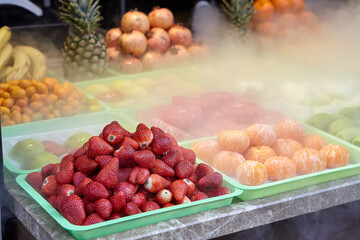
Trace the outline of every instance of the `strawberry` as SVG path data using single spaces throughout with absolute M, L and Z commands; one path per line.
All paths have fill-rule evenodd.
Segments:
M 195 184 L 197 183 L 198 179 L 198 178 L 195 172 L 189 177 L 187 178 Z
M 51 163 L 49 164 L 48 164 L 41 168 L 41 173 L 44 178 L 50 175 L 54 175 L 52 174 L 51 174 L 53 169 L 55 165 L 56 164 Z
M 208 198 L 207 194 L 203 193 L 205 192 L 198 191 L 191 196 L 191 201 L 196 201 L 206 199 Z
M 214 172 L 214 169 L 210 166 L 209 165 L 204 163 L 199 163 L 201 164 L 198 164 L 195 170 L 195 172 L 197 176 L 198 180 L 199 179 L 203 177 Z
M 87 143 L 83 143 L 85 144 L 77 150 L 75 151 L 73 155 L 75 160 L 79 157 L 83 155 L 87 155 L 88 148 L 89 144 L 89 142 L 85 142 Z
M 170 149 L 177 149 L 179 146 L 175 138 L 170 133 L 166 133 L 166 136 L 171 140 L 172 144 L 172 148 Z
M 80 184 L 83 179 L 87 177 L 84 173 L 80 172 L 75 172 L 73 176 L 73 177 L 72 181 L 76 188 L 79 184 Z
M 82 155 L 84 156 L 81 156 L 75 160 L 75 167 L 76 171 L 81 172 L 87 175 L 88 176 L 93 175 L 91 174 L 95 173 L 99 166 L 94 160 L 90 158 L 86 155 Z
M 89 215 L 85 218 L 85 219 L 82 225 L 84 226 L 89 225 L 90 225 L 103 222 L 106 221 L 97 213 L 93 213 Z
M 115 157 L 114 156 L 108 165 L 107 165 L 102 169 L 100 171 L 97 175 L 96 180 L 97 178 L 97 181 L 104 185 L 106 188 L 110 189 L 114 188 L 117 184 L 118 173 L 119 165 L 119 159 Z
M 59 185 L 57 188 L 57 195 L 60 196 L 69 196 L 73 194 L 74 194 L 75 190 L 75 186 L 71 184 L 62 184 L 64 185 Z
M 180 160 L 182 161 L 177 162 L 175 166 L 174 167 L 175 173 L 178 178 L 187 178 L 191 176 L 194 172 L 195 168 L 190 162 L 185 160 Z
M 119 213 L 112 213 L 108 219 L 108 220 L 112 220 L 117 219 L 122 217 L 123 216 Z
M 99 199 L 104 198 L 108 198 L 109 197 L 109 193 L 106 189 L 101 183 L 94 181 L 89 183 L 84 187 L 83 192 L 84 198 L 85 196 L 88 200 L 93 202 L 98 200 Z
M 180 150 L 176 149 L 168 152 L 162 159 L 166 164 L 172 168 L 173 168 L 178 161 L 183 160 L 183 157 Z
M 148 198 L 148 197 L 151 193 L 146 190 L 144 186 L 145 185 L 140 185 L 137 191 L 137 193 L 141 193 L 146 197 L 144 198 Z
M 171 176 L 163 177 L 170 182 L 170 183 L 178 179 L 175 175 L 173 176 Z
M 74 163 L 70 161 L 65 161 L 61 163 L 60 164 L 60 171 L 57 173 L 56 178 L 59 184 L 67 184 L 72 183 L 74 172 Z
M 68 149 L 65 147 L 53 141 L 42 141 L 42 142 L 44 146 L 45 152 L 51 153 L 59 157 L 60 156 L 68 152 Z
M 150 174 L 150 171 L 148 169 L 144 168 L 143 168 L 136 166 L 136 168 L 135 166 L 130 174 L 129 178 L 129 182 L 135 184 L 144 184 L 148 178 Z
M 51 175 L 56 175 L 60 170 L 60 163 L 56 163 L 56 165 L 55 163 L 52 169 L 51 172 L 50 176 Z
M 75 191 L 74 193 L 79 196 L 82 196 L 83 195 L 83 191 L 85 187 L 88 183 L 92 182 L 92 180 L 90 178 L 86 177 L 77 185 L 79 186 L 76 186 Z
M 87 215 L 91 215 L 89 214 L 95 213 L 95 202 L 90 202 L 87 198 L 83 198 L 84 206 L 86 214 Z
M 37 191 L 39 191 L 41 189 L 44 179 L 43 180 L 43 175 L 39 172 L 32 172 L 28 174 L 25 179 L 27 183 L 31 186 Z
M 127 216 L 128 216 L 140 213 L 142 212 L 138 206 L 134 203 L 132 202 L 128 202 L 125 206 L 123 210 L 124 215 Z
M 208 197 L 213 197 L 229 194 L 232 192 L 226 187 L 220 186 L 222 187 L 219 187 L 208 192 L 207 193 Z
M 102 155 L 106 155 L 113 154 L 114 150 L 115 149 L 104 140 L 97 136 L 92 136 L 88 141 L 89 145 L 87 151 L 87 156 L 90 158 L 94 158 L 97 156 Z
M 110 161 L 113 157 L 114 156 L 108 155 L 100 155 L 95 157 L 95 162 L 99 164 L 100 168 L 104 168 Z
M 152 201 L 148 201 L 146 202 L 141 206 L 141 210 L 144 212 L 152 211 L 153 210 L 160 209 L 159 203 L 158 205 L 156 202 Z
M 119 166 L 122 167 L 133 167 L 138 164 L 135 163 L 133 159 L 135 155 L 135 150 L 129 145 L 123 145 L 114 152 L 113 156 L 118 158 L 119 160 Z
M 95 203 L 95 209 L 96 213 L 97 213 L 104 219 L 106 219 L 110 217 L 112 210 L 112 206 L 111 202 L 107 199 L 102 198 L 102 199 L 97 200 Z
M 138 186 L 137 184 L 132 184 L 128 182 L 119 182 L 114 189 L 115 194 L 116 193 L 120 191 L 122 191 L 124 194 L 125 198 L 127 202 L 130 201 L 134 194 L 136 193 Z
M 191 202 L 191 201 L 187 196 L 183 196 L 185 197 L 180 201 L 176 201 L 176 203 L 177 205 Z
M 135 140 L 130 137 L 125 137 L 120 144 L 120 146 L 126 145 L 130 145 L 134 150 L 137 150 L 139 147 L 139 143 Z
M 192 195 L 195 189 L 195 184 L 191 181 L 189 179 L 183 178 L 185 179 L 181 179 L 187 184 L 188 188 L 186 193 L 186 197 L 187 195 L 188 197 Z
M 152 132 L 145 124 L 141 123 L 137 126 L 135 133 L 133 134 L 132 138 L 138 142 L 139 144 L 140 149 L 144 149 L 149 146 L 152 142 L 154 137 Z
M 165 188 L 169 187 L 170 184 L 171 183 L 161 176 L 157 174 L 151 174 L 144 185 L 144 188 L 151 193 L 156 193 L 162 189 Z
M 156 159 L 154 165 L 150 170 L 151 173 L 155 173 L 160 175 L 164 177 L 168 176 L 171 177 L 175 175 L 175 173 L 174 169 L 173 169 L 164 162 L 162 160 Z
M 58 208 L 60 213 L 71 223 L 77 225 L 81 225 L 84 221 L 86 217 L 83 200 L 78 196 L 76 195 L 71 195 L 69 196 L 64 198 L 59 202 L 59 206 Z
M 199 179 L 198 184 L 199 187 L 207 189 L 212 189 L 220 187 L 223 181 L 223 177 L 220 173 L 216 172 L 213 172 Z
M 56 190 L 58 186 L 57 180 L 56 179 L 56 175 L 51 175 L 47 177 L 46 177 L 43 182 L 41 188 L 42 192 L 49 196 L 56 194 Z
M 118 171 L 118 182 L 124 182 L 128 181 L 130 174 L 132 170 L 132 168 L 120 168 Z
M 154 193 L 149 193 L 147 196 L 146 200 L 149 201 L 156 201 L 156 194 L 155 193 L 153 194 Z
M 117 121 L 114 121 L 109 124 L 105 126 L 102 132 L 102 138 L 110 144 L 112 145 L 116 145 L 120 143 L 124 138 L 126 136 L 131 136 L 131 133 L 124 129 Z
M 50 204 L 50 205 L 56 209 L 58 209 L 57 195 L 51 195 L 47 200 Z
M 194 152 L 190 149 L 187 149 L 180 146 L 179 148 L 181 152 L 184 159 L 185 160 L 189 161 L 193 166 L 196 162 L 196 156 Z
M 163 205 L 162 208 L 171 207 L 171 206 L 175 206 L 175 204 L 171 203 L 167 203 Z
M 172 147 L 172 143 L 171 141 L 166 135 L 164 131 L 157 127 L 151 127 L 151 130 L 153 134 L 153 140 L 150 146 L 155 155 L 157 154 L 161 155 L 165 154 L 170 151 Z
M 114 194 L 114 195 L 109 198 L 110 203 L 111 201 L 112 207 L 112 212 L 114 213 L 121 212 L 126 203 L 126 201 L 124 193 L 121 191 L 119 191 Z
M 146 202 L 146 198 L 144 194 L 142 193 L 137 193 L 132 197 L 131 202 L 134 202 L 140 209 L 142 205 Z
M 173 194 L 174 199 L 177 201 L 181 201 L 184 197 L 186 194 L 188 189 L 188 185 L 184 181 L 179 179 L 171 183 L 170 188 L 170 190 Z
M 134 161 L 140 165 L 141 167 L 145 168 L 150 169 L 154 166 L 155 160 L 155 156 L 151 151 L 147 150 L 139 150 L 135 152 Z
M 173 195 L 171 191 L 167 189 L 163 189 L 158 192 L 157 191 L 156 197 L 156 201 L 161 205 L 163 205 L 171 202 L 173 197 Z
M 73 162 L 74 164 L 75 160 L 74 156 L 73 154 L 69 154 L 65 156 L 64 156 L 61 161 L 60 166 L 61 168 L 61 164 L 62 165 L 66 162 Z

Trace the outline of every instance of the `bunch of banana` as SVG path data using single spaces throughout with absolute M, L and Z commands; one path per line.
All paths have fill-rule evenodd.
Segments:
M 0 30 L 0 70 L 1 72 L 10 60 L 12 56 L 13 48 L 9 41 L 11 37 L 11 31 L 9 27 L 5 26 L 3 26 Z

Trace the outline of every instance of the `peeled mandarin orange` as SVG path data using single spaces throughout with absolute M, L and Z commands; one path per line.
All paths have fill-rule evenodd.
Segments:
M 275 128 L 276 136 L 279 138 L 290 138 L 295 140 L 299 142 L 302 142 L 305 132 L 304 128 L 302 124 L 296 120 L 287 118 L 285 118 L 278 123 Z
M 234 130 L 228 130 L 221 132 L 218 136 L 218 143 L 221 150 L 234 151 L 234 152 L 243 153 L 250 145 L 250 140 L 246 133 L 244 131 Z
M 268 176 L 269 180 L 273 180 L 276 181 L 285 179 L 293 177 L 296 175 L 296 166 L 295 162 L 286 157 L 276 156 L 278 157 L 272 157 L 266 160 L 264 164 L 268 172 Z
M 245 151 L 244 156 L 246 160 L 253 160 L 258 161 L 264 163 L 268 158 L 276 156 L 276 154 L 274 150 L 271 147 L 267 146 L 254 146 L 256 147 L 251 147 Z
M 306 135 L 303 141 L 303 146 L 306 148 L 312 148 L 318 150 L 320 150 L 327 145 L 326 141 L 320 136 L 315 134 L 311 135 Z
M 239 164 L 239 165 L 236 169 L 236 176 L 239 182 L 244 185 L 253 186 L 264 184 L 267 181 L 268 177 L 268 173 L 266 167 L 261 163 L 257 161 L 249 160 L 248 160 Z
M 345 166 L 349 163 L 350 157 L 350 155 L 347 149 L 341 146 L 332 144 L 328 144 L 319 151 L 325 156 L 325 158 L 327 163 L 326 167 L 331 169 L 334 168 Z
M 253 146 L 272 146 L 276 141 L 276 136 L 275 132 L 269 125 L 263 124 L 253 124 L 246 128 L 245 132 L 249 138 L 250 140 L 250 145 Z
M 292 157 L 294 153 L 303 148 L 302 144 L 292 139 L 288 138 L 280 138 L 279 140 L 278 138 L 273 146 L 273 149 L 278 156 L 281 156 L 290 158 Z
M 245 159 L 240 153 L 227 151 L 220 151 L 220 152 L 216 154 L 212 162 L 213 167 L 227 175 L 234 176 L 236 175 L 236 169 L 240 163 L 241 163 L 245 161 Z
M 308 148 L 303 148 L 295 153 L 292 157 L 292 159 L 296 164 L 296 169 L 298 174 L 307 174 L 321 171 L 325 169 L 327 164 L 324 154 L 317 150 Z
M 214 140 L 205 140 L 203 141 L 198 141 L 192 144 L 191 149 L 191 150 L 195 152 L 197 158 L 198 158 L 210 164 L 211 164 L 214 157 L 220 150 L 219 147 L 218 142 Z

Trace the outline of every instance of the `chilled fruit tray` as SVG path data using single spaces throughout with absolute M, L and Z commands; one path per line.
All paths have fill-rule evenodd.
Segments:
M 316 134 L 320 136 L 329 144 L 336 144 L 344 147 L 350 152 L 350 161 L 348 165 L 332 169 L 326 169 L 322 171 L 303 175 L 297 175 L 294 177 L 277 181 L 267 181 L 266 183 L 256 186 L 249 186 L 241 184 L 235 178 L 231 178 L 235 181 L 234 186 L 244 192 L 238 197 L 244 201 L 260 198 L 309 186 L 326 182 L 354 175 L 360 174 L 360 148 L 317 129 L 308 125 L 304 124 L 306 134 Z M 180 145 L 186 148 L 190 148 L 195 142 L 205 140 L 217 140 L 216 136 L 210 137 L 200 139 L 182 142 Z

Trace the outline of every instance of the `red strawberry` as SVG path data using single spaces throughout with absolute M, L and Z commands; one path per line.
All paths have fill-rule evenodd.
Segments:
M 90 158 L 94 158 L 97 156 L 102 155 L 106 155 L 113 154 L 114 150 L 115 149 L 104 140 L 97 136 L 92 136 L 88 141 L 89 144 L 87 152 L 87 156 Z
M 114 121 L 109 124 L 105 126 L 102 132 L 102 138 L 110 144 L 112 145 L 116 145 L 120 143 L 124 138 L 126 136 L 131 136 L 131 133 L 124 129 L 117 121 Z
M 171 176 L 163 177 L 170 182 L 172 182 L 178 179 L 175 175 L 173 176 Z
M 148 197 L 151 193 L 147 191 L 144 187 L 144 185 L 140 185 L 137 191 L 137 193 L 142 193 L 147 199 Z
M 153 210 L 160 209 L 159 203 L 158 205 L 156 202 L 152 201 L 148 201 L 146 202 L 141 206 L 141 210 L 144 212 L 152 211 Z
M 141 123 L 137 126 L 137 127 L 135 132 L 132 137 L 135 141 L 136 140 L 139 144 L 140 149 L 143 149 L 150 145 L 152 142 L 154 137 L 152 132 L 145 124 Z
M 119 162 L 118 158 L 114 157 L 113 157 L 109 164 L 107 165 L 102 169 L 100 171 L 97 175 L 96 180 L 97 178 L 97 181 L 104 185 L 106 188 L 110 189 L 114 188 L 117 184 L 118 172 L 119 166 Z
M 120 168 L 118 171 L 118 182 L 124 182 L 128 181 L 130 174 L 132 170 L 132 168 Z
M 51 169 L 51 174 L 49 175 L 56 175 L 60 170 L 60 163 L 55 163 L 57 164 L 54 164 L 52 171 Z
M 106 219 L 110 217 L 112 210 L 112 206 L 111 202 L 107 199 L 100 199 L 95 202 L 95 211 L 104 219 Z
M 175 138 L 170 133 L 166 133 L 166 136 L 171 140 L 172 144 L 172 149 L 177 149 L 179 146 Z
M 190 149 L 187 149 L 180 146 L 179 148 L 182 153 L 183 159 L 189 161 L 193 166 L 196 162 L 196 156 L 194 152 Z
M 104 168 L 110 161 L 113 157 L 114 156 L 108 155 L 100 155 L 95 157 L 95 162 L 97 162 L 99 164 L 100 168 Z
M 172 168 L 173 168 L 178 161 L 183 160 L 183 157 L 180 150 L 176 149 L 168 152 L 162 159 L 166 164 Z
M 86 214 L 87 215 L 91 215 L 89 214 L 95 213 L 95 202 L 90 202 L 88 199 L 84 198 L 83 197 L 84 206 Z
M 125 206 L 123 210 L 124 215 L 127 216 L 128 216 L 140 213 L 142 212 L 136 204 L 132 202 L 128 202 Z
M 75 160 L 74 156 L 73 154 L 69 154 L 65 156 L 64 156 L 61 161 L 60 166 L 61 168 L 61 164 L 62 165 L 66 162 L 73 162 L 74 164 Z
M 83 194 L 88 200 L 93 202 L 98 200 L 102 198 L 107 198 L 109 197 L 109 193 L 106 189 L 101 183 L 94 181 L 89 183 L 84 187 L 83 192 Z
M 126 201 L 124 193 L 122 191 L 118 191 L 120 192 L 116 192 L 113 196 L 112 195 L 109 199 L 112 205 L 112 212 L 116 213 L 121 211 L 125 205 L 126 203 Z
M 150 171 L 148 169 L 144 168 L 143 168 L 136 166 L 136 168 L 135 166 L 130 174 L 129 178 L 129 182 L 135 184 L 144 184 L 150 175 Z
M 43 144 L 45 149 L 45 152 L 51 153 L 57 156 L 60 156 L 68 152 L 68 149 L 65 147 L 53 141 L 42 141 Z
M 182 161 L 177 162 L 175 166 L 174 167 L 175 173 L 178 178 L 187 178 L 191 176 L 194 172 L 195 168 L 190 162 L 185 160 L 180 160 Z
M 80 172 L 75 172 L 73 176 L 73 183 L 75 186 L 76 187 L 80 184 L 83 179 L 87 177 L 84 173 Z
M 173 182 L 172 181 L 170 188 L 170 189 L 173 194 L 174 199 L 177 201 L 181 201 L 183 199 L 187 192 L 188 188 L 187 183 L 186 183 L 182 180 L 177 180 Z
M 208 198 L 207 194 L 203 193 L 205 192 L 198 191 L 192 195 L 191 200 L 192 201 L 196 201 L 206 199 Z
M 25 179 L 27 183 L 28 183 L 37 191 L 39 191 L 41 188 L 44 180 L 42 174 L 39 172 L 32 172 L 28 174 Z
M 208 192 L 207 193 L 208 197 L 213 197 L 229 194 L 232 192 L 226 187 L 220 186 L 222 187 L 219 187 Z
M 157 174 L 151 174 L 148 179 L 144 185 L 144 188 L 151 193 L 156 193 L 162 189 L 165 188 L 169 187 L 170 184 L 171 183 L 161 176 Z
M 83 191 L 85 187 L 88 183 L 92 182 L 92 180 L 90 178 L 86 177 L 77 185 L 79 186 L 76 186 L 75 191 L 74 193 L 79 196 L 82 196 L 83 195 Z
M 146 199 L 148 200 L 146 201 L 156 201 L 156 194 L 150 193 L 148 194 Z
M 85 144 L 84 142 L 84 145 L 77 150 L 75 151 L 73 155 L 75 160 L 79 157 L 83 155 L 87 155 L 88 148 L 89 144 L 87 141 Z
M 163 205 L 162 208 L 168 207 L 175 206 L 175 204 L 171 203 L 167 203 Z
M 150 169 L 154 166 L 155 160 L 155 156 L 151 151 L 147 150 L 139 150 L 135 152 L 134 161 L 140 165 L 141 167 L 145 168 Z
M 47 177 L 46 177 L 43 182 L 41 188 L 42 192 L 49 196 L 56 194 L 56 190 L 58 186 L 57 180 L 55 175 L 51 175 Z
M 204 163 L 199 163 L 201 164 L 198 164 L 195 170 L 195 172 L 197 176 L 198 180 L 199 179 L 203 177 L 214 172 L 214 169 L 210 166 L 209 165 Z
M 97 213 L 93 213 L 89 215 L 85 218 L 85 219 L 82 225 L 84 226 L 89 225 L 90 225 L 103 222 L 106 221 Z
M 155 173 L 160 175 L 164 177 L 168 176 L 171 177 L 175 175 L 175 173 L 174 169 L 173 169 L 164 162 L 162 160 L 156 159 L 155 162 L 154 166 L 150 169 L 151 173 Z
M 58 207 L 57 196 L 55 195 L 51 195 L 47 200 L 50 204 L 50 205 L 56 209 L 58 209 Z
M 136 193 L 138 186 L 137 184 L 132 184 L 128 182 L 119 182 L 114 189 L 115 194 L 116 193 L 120 191 L 122 191 L 124 194 L 125 198 L 127 202 L 130 201 L 134 194 Z
M 187 184 L 188 188 L 186 194 L 186 196 L 191 196 L 193 193 L 195 189 L 195 184 L 191 181 L 190 180 L 185 178 L 186 179 L 181 179 Z
M 60 164 L 60 171 L 57 173 L 56 178 L 59 184 L 67 184 L 72 183 L 74 172 L 74 163 L 69 161 L 65 161 Z
M 108 219 L 108 220 L 112 220 L 117 219 L 122 217 L 123 216 L 119 213 L 112 213 Z
M 126 145 L 130 145 L 134 150 L 137 150 L 139 147 L 139 143 L 130 137 L 125 137 L 120 144 L 120 146 Z
M 73 194 L 74 194 L 75 190 L 75 186 L 71 184 L 62 184 L 64 185 L 59 185 L 57 188 L 57 195 L 60 196 L 69 196 Z
M 46 177 L 50 175 L 54 175 L 52 174 L 51 174 L 53 169 L 55 165 L 56 164 L 49 163 L 51 164 L 48 164 L 41 168 L 41 173 L 43 177 Z
M 87 175 L 88 176 L 93 175 L 91 174 L 95 173 L 99 166 L 94 160 L 85 155 L 83 155 L 76 159 L 75 163 L 75 167 L 76 171 L 81 172 Z
M 188 178 L 189 180 L 196 184 L 198 180 L 196 173 L 195 172 L 189 177 Z
M 199 187 L 207 189 L 212 189 L 220 187 L 223 181 L 223 177 L 220 173 L 216 172 L 214 172 L 205 176 L 200 179 L 199 179 L 198 183 Z
M 183 196 L 185 197 L 180 201 L 176 201 L 176 203 L 177 205 L 191 202 L 191 201 L 187 196 Z
M 146 198 L 144 194 L 142 193 L 137 193 L 132 197 L 131 202 L 134 202 L 140 209 L 142 205 L 146 202 Z
M 172 147 L 172 143 L 171 141 L 166 135 L 164 131 L 157 127 L 151 127 L 151 130 L 153 134 L 153 140 L 150 146 L 155 155 L 156 154 L 162 155 L 170 151 Z
M 59 203 L 59 212 L 71 223 L 77 225 L 81 225 L 84 221 L 86 217 L 83 200 L 80 197 L 76 195 L 72 195 L 62 199 Z
M 173 195 L 171 191 L 167 189 L 163 189 L 159 191 L 156 195 L 156 201 L 161 205 L 163 205 L 171 202 L 173 197 Z
M 129 145 L 123 145 L 115 151 L 113 155 L 119 159 L 119 166 L 122 167 L 133 167 L 138 164 L 135 163 L 133 159 L 135 155 L 135 150 Z

